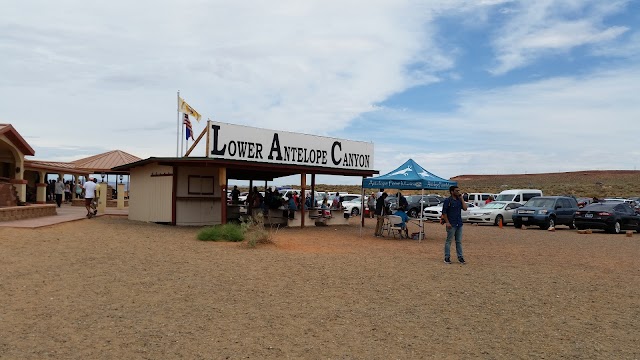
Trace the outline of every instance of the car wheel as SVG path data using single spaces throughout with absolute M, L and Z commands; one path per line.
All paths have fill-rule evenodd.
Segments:
M 541 226 L 541 229 L 546 230 L 552 227 L 555 227 L 555 219 L 552 217 L 550 217 L 546 222 L 545 224 Z
M 569 225 L 570 229 L 574 229 L 578 228 L 576 226 L 575 219 L 572 219 L 572 221 Z
M 616 221 L 613 225 L 609 230 L 611 233 L 618 234 L 621 232 L 621 226 L 619 221 Z
M 418 214 L 418 211 L 416 209 L 412 209 L 408 212 L 408 216 L 414 218 L 416 218 Z
M 500 225 L 501 220 L 502 222 L 502 224 L 505 225 L 504 223 L 504 219 L 503 219 L 502 215 L 497 215 L 495 219 L 495 221 L 494 225 L 496 226 Z
M 519 229 L 522 228 L 522 223 L 519 221 L 514 220 L 514 227 Z
M 351 212 L 351 216 L 358 216 L 359 214 L 359 209 L 355 207 L 354 207 Z

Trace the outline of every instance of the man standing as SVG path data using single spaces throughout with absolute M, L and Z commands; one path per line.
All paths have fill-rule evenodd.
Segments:
M 385 200 L 388 196 L 386 192 L 383 192 L 381 196 L 380 195 L 376 201 L 376 207 L 375 212 L 377 219 L 376 227 L 375 232 L 375 236 L 378 237 L 382 236 L 382 230 L 384 221 L 385 209 Z
M 450 249 L 452 238 L 455 236 L 456 251 L 458 260 L 461 264 L 465 264 L 461 242 L 462 238 L 462 226 L 463 226 L 461 214 L 461 210 L 467 210 L 467 205 L 462 196 L 458 187 L 452 185 L 449 189 L 450 193 L 450 197 L 446 199 L 443 204 L 442 218 L 446 226 L 447 237 L 446 238 L 444 250 L 444 262 L 447 264 L 451 264 L 450 255 Z
M 407 211 L 408 206 L 408 202 L 401 192 L 398 192 L 397 194 L 398 208 L 399 209 L 403 211 Z
M 370 219 L 375 217 L 376 197 L 375 193 L 373 193 L 368 197 L 367 201 L 367 205 L 369 212 Z
M 91 218 L 94 215 L 92 209 L 92 203 L 95 197 L 96 188 L 96 184 L 93 182 L 93 178 L 89 177 L 88 181 L 86 181 L 84 185 L 85 198 L 85 207 L 87 211 L 87 218 Z
M 237 186 L 238 185 L 234 185 L 233 189 L 231 192 L 232 203 L 233 205 L 237 205 L 239 202 L 239 198 L 240 192 Z
M 65 185 L 60 176 L 55 184 L 55 195 L 57 206 L 57 207 L 61 207 L 62 202 L 62 198 L 65 191 Z

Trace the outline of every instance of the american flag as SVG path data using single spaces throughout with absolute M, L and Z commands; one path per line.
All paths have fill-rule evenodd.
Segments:
M 191 122 L 190 122 L 188 114 L 184 113 L 183 116 L 183 124 L 185 125 L 186 129 L 186 138 L 188 141 L 190 137 L 193 140 L 195 140 L 193 136 L 193 132 Z

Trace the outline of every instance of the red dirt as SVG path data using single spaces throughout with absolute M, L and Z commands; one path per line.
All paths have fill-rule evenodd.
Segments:
M 373 238 L 373 220 L 367 220 L 363 233 L 355 226 L 336 228 L 283 229 L 273 233 L 275 244 L 249 248 L 244 244 L 203 242 L 194 239 L 198 229 L 139 223 L 120 218 L 103 217 L 39 229 L 0 229 L 0 358 L 15 359 L 69 358 L 213 359 L 226 358 L 528 358 L 639 359 L 638 336 L 640 332 L 640 233 L 630 237 L 600 233 L 584 235 L 560 226 L 556 232 L 465 225 L 463 244 L 468 265 L 442 263 L 443 229 L 439 224 L 428 223 L 426 241 Z

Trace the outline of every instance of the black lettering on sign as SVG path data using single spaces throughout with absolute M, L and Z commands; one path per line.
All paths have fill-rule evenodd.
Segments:
M 238 155 L 243 158 L 246 157 L 247 149 L 248 145 L 247 142 L 239 141 L 237 141 L 238 149 Z
M 341 149 L 341 143 L 337 141 L 336 141 L 332 144 L 331 153 L 331 158 L 334 165 L 340 165 L 340 164 L 342 160 L 339 155 L 337 159 L 336 158 L 336 152 L 335 148 L 338 147 L 340 151 Z
M 228 152 L 230 156 L 236 156 L 237 146 L 235 141 L 230 141 L 228 145 L 229 145 L 229 150 Z
M 263 159 L 262 154 L 262 144 L 260 143 L 256 143 L 256 154 L 255 158 Z
M 219 125 L 212 125 L 212 128 L 214 132 L 213 141 L 213 149 L 211 150 L 211 154 L 214 155 L 220 155 L 224 156 L 226 147 L 226 145 L 223 146 L 222 149 L 218 149 L 218 144 L 219 140 L 218 139 L 220 127 Z
M 272 142 L 270 153 L 268 157 L 269 160 L 274 160 L 273 153 L 277 151 L 277 155 L 275 159 L 280 161 L 282 160 L 282 156 L 280 147 L 279 138 L 277 133 L 274 133 L 274 136 Z

